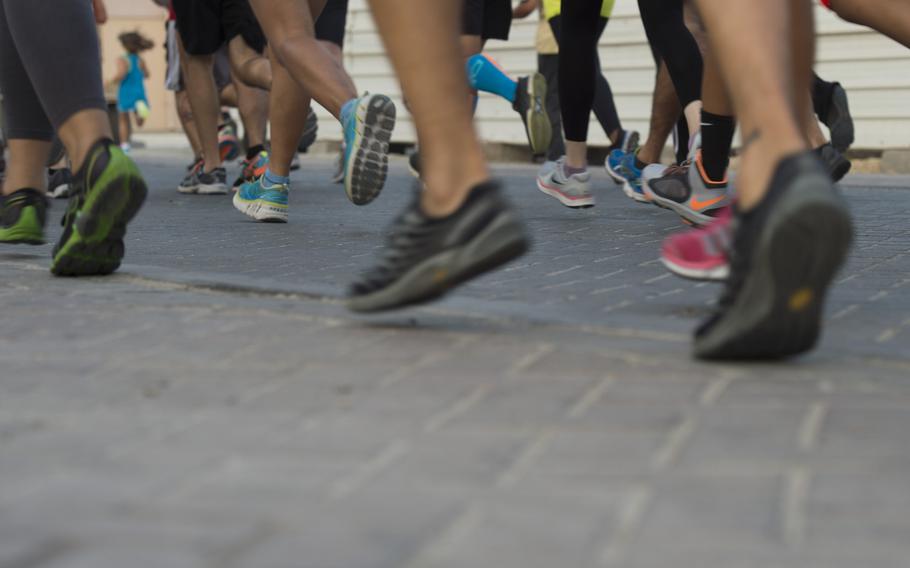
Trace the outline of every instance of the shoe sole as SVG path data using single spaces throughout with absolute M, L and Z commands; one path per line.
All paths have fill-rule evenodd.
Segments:
M 198 186 L 194 187 L 182 187 L 178 186 L 177 191 L 179 191 L 177 192 L 185 195 L 196 194 L 198 193 Z
M 526 114 L 526 118 L 530 148 L 534 154 L 544 154 L 548 150 L 552 137 L 552 126 L 546 111 L 545 104 L 547 89 L 547 83 L 545 77 L 540 73 L 534 73 L 529 77 L 528 84 L 529 107 Z M 544 101 L 541 105 L 535 104 L 537 100 Z
M 582 209 L 594 207 L 595 203 L 595 200 L 593 196 L 577 199 L 572 199 L 556 189 L 550 188 L 544 184 L 538 179 L 537 184 L 538 189 L 543 193 L 558 200 L 563 205 L 569 208 L 576 209 Z
M 360 121 L 362 129 L 352 143 L 351 155 L 345 168 L 345 190 L 350 201 L 356 205 L 365 205 L 376 199 L 384 186 L 388 171 L 388 160 L 389 146 L 396 119 L 396 109 L 392 100 L 383 95 L 371 95 L 361 100 L 358 104 L 354 120 Z
M 459 285 L 522 256 L 531 247 L 523 225 L 510 213 L 505 211 L 500 213 L 473 239 L 465 245 L 441 252 L 423 261 L 386 288 L 370 294 L 352 297 L 347 304 L 351 312 L 370 313 L 395 309 L 421 304 L 440 298 Z
M 228 193 L 227 185 L 223 184 L 218 184 L 212 185 L 200 184 L 196 192 L 201 195 L 224 195 Z
M 622 189 L 625 195 L 634 201 L 643 204 L 647 204 L 651 203 L 649 199 L 644 195 L 635 191 L 631 186 L 631 184 L 627 181 L 622 182 Z
M 17 244 L 42 245 L 47 243 L 42 234 L 36 234 L 32 232 L 20 231 L 10 231 L 2 238 L 0 238 L 0 244 Z
M 853 143 L 855 139 L 855 129 L 851 114 L 850 114 L 846 91 L 842 87 L 838 86 L 834 89 L 832 104 L 838 111 L 840 118 L 830 125 L 831 144 L 842 153 L 846 152 Z
M 146 198 L 147 188 L 138 171 L 117 177 L 111 182 L 96 191 L 94 196 L 87 200 L 74 224 L 69 238 L 54 255 L 51 272 L 58 276 L 103 275 L 112 273 L 120 266 L 125 249 L 123 240 L 128 222 L 135 217 Z
M 241 199 L 239 193 L 233 196 L 232 202 L 235 208 L 245 215 L 261 222 L 287 223 L 288 219 L 287 205 L 283 207 L 261 201 L 262 200 L 248 201 Z
M 723 281 L 727 279 L 729 275 L 729 265 L 725 264 L 714 268 L 708 269 L 697 268 L 684 266 L 666 258 L 662 257 L 661 260 L 666 269 L 675 275 L 689 280 L 714 282 Z
M 771 215 L 755 249 L 750 272 L 734 305 L 712 329 L 695 341 L 695 354 L 697 358 L 713 360 L 753 359 L 778 359 L 802 353 L 812 348 L 819 338 L 824 300 L 829 286 L 846 257 L 852 238 L 852 225 L 845 206 L 830 188 L 828 179 L 820 180 L 815 180 L 793 187 L 781 198 Z
M 841 158 L 843 159 L 838 160 L 836 164 L 830 173 L 832 179 L 835 183 L 841 181 L 847 174 L 851 170 L 852 166 L 852 162 L 845 158 Z

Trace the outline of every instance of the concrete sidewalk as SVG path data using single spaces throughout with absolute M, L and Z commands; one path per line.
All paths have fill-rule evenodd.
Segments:
M 584 212 L 567 210 L 534 189 L 532 167 L 497 168 L 536 236 L 530 255 L 429 307 L 373 318 L 350 316 L 339 301 L 346 283 L 373 260 L 385 226 L 412 194 L 403 162 L 396 160 L 386 193 L 367 209 L 349 205 L 340 186 L 329 184 L 330 160 L 309 158 L 295 180 L 289 225 L 256 224 L 234 211 L 228 198 L 177 195 L 184 156 L 152 148 L 135 152 L 153 191 L 128 236 L 128 264 L 113 278 L 53 279 L 47 271 L 51 246 L 0 249 L 2 328 L 0 335 L 0 568 L 239 567 L 273 568 L 618 566 L 623 567 L 905 567 L 910 556 L 910 445 L 905 441 L 910 419 L 910 195 L 898 178 L 852 178 L 845 190 L 857 216 L 857 245 L 829 304 L 827 333 L 818 352 L 782 365 L 705 365 L 689 358 L 689 332 L 708 311 L 720 288 L 668 277 L 656 259 L 660 240 L 683 226 L 665 211 L 628 202 L 603 174 L 596 175 L 598 206 Z M 50 216 L 54 238 L 63 205 Z

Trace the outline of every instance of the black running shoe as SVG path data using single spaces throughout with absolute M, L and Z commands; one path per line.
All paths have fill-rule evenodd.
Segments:
M 853 164 L 829 142 L 815 149 L 815 152 L 828 172 L 831 178 L 834 182 L 838 182 L 848 173 Z
M 778 359 L 808 351 L 815 345 L 820 334 L 822 311 L 827 289 L 846 256 L 852 237 L 852 224 L 845 204 L 813 152 L 804 152 L 784 159 L 777 168 L 768 193 L 755 209 L 739 216 L 733 244 L 730 275 L 716 313 L 695 332 L 695 355 L 703 359 Z
M 7 196 L 0 197 L 0 244 L 28 244 L 39 245 L 44 243 L 44 227 L 46 223 L 46 213 L 49 205 L 46 197 L 39 191 L 29 188 L 25 188 L 16 191 Z
M 54 198 L 62 199 L 70 197 L 72 184 L 72 172 L 67 168 L 61 168 L 48 171 L 48 195 Z
M 525 253 L 529 247 L 529 240 L 524 227 L 500 192 L 498 182 L 487 182 L 474 188 L 460 208 L 450 216 L 440 219 L 429 218 L 420 211 L 419 196 L 393 224 L 383 256 L 378 264 L 350 288 L 348 308 L 358 312 L 378 312 L 422 303 L 441 297 L 454 287 L 495 268 Z
M 127 224 L 137 213 L 145 199 L 147 192 L 145 183 L 137 167 L 112 140 L 99 140 L 90 150 L 80 171 L 74 175 L 74 187 L 67 211 L 63 218 L 64 231 L 53 251 L 52 273 L 59 276 L 68 275 L 94 275 L 109 274 L 119 267 L 124 254 L 124 238 Z
M 520 115 L 526 131 L 532 153 L 536 155 L 546 154 L 552 138 L 552 127 L 546 109 L 547 82 L 543 75 L 535 72 L 531 76 L 520 77 L 517 82 L 516 94 L 513 103 L 513 109 Z
M 298 144 L 298 153 L 306 153 L 308 149 L 317 139 L 318 127 L 318 120 L 317 116 L 311 107 L 309 110 L 304 130 Z
M 847 151 L 854 141 L 854 122 L 850 113 L 847 94 L 844 88 L 838 83 L 834 83 L 830 98 L 826 105 L 827 109 L 823 116 L 818 117 L 829 128 L 832 146 L 842 153 Z
M 199 171 L 196 177 L 198 184 L 196 192 L 201 195 L 222 195 L 228 192 L 226 181 L 226 170 L 222 167 L 218 167 L 209 172 Z
M 415 150 L 416 151 L 412 152 L 408 158 L 408 165 L 410 173 L 416 178 L 420 179 L 421 175 L 421 163 L 419 151 Z

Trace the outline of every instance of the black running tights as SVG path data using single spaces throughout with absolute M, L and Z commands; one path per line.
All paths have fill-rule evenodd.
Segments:
M 684 108 L 693 102 L 701 99 L 701 87 L 703 71 L 703 61 L 697 43 L 685 24 L 683 8 L 684 0 L 638 0 L 642 20 L 648 39 L 652 46 L 666 63 L 670 75 L 682 107 Z
M 562 0 L 559 75 L 559 93 L 566 140 L 577 142 L 586 142 L 591 111 L 596 89 L 595 75 L 591 72 L 597 64 L 597 42 L 602 31 L 600 15 L 602 0 Z

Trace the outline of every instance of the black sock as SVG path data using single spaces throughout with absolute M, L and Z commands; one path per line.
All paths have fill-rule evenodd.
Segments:
M 645 168 L 648 164 L 645 163 L 640 160 L 636 153 L 635 162 L 635 167 L 641 170 Z
M 676 139 L 676 160 L 678 164 L 681 164 L 687 160 L 689 151 L 689 130 L 688 123 L 684 114 L 682 112 L 675 127 Z
M 820 119 L 824 120 L 828 113 L 831 99 L 836 83 L 828 82 L 822 79 L 817 75 L 813 74 L 813 80 L 811 89 L 813 108 L 814 112 Z
M 702 110 L 701 115 L 701 159 L 704 170 L 711 181 L 722 181 L 726 176 L 726 171 L 729 164 L 729 157 L 736 126 L 734 118 L 730 116 L 718 115 Z
M 256 156 L 261 152 L 264 151 L 264 146 L 260 144 L 260 145 L 253 146 L 247 149 L 246 158 L 249 160 Z

